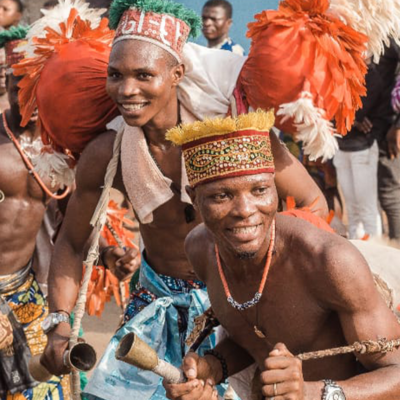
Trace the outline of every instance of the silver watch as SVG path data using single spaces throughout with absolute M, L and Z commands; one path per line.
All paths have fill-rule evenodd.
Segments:
M 52 330 L 59 324 L 63 322 L 70 324 L 70 317 L 62 313 L 60 313 L 54 312 L 56 313 L 51 313 L 42 321 L 41 326 L 45 334 L 49 333 Z
M 344 393 L 341 387 L 335 382 L 331 380 L 324 380 L 324 388 L 322 394 L 322 400 L 346 400 L 345 394 Z

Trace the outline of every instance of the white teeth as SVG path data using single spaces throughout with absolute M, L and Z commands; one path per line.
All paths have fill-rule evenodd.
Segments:
M 233 228 L 232 230 L 234 234 L 254 234 L 256 231 L 258 227 L 258 225 L 255 226 L 239 228 Z
M 146 104 L 147 103 L 138 103 L 136 104 L 122 104 L 122 106 L 125 110 L 130 111 L 135 111 L 143 108 Z

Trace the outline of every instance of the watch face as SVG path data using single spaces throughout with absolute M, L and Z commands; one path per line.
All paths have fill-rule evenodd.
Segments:
M 327 400 L 346 400 L 346 399 L 343 392 L 340 388 L 334 388 L 330 387 L 329 393 L 327 397 Z

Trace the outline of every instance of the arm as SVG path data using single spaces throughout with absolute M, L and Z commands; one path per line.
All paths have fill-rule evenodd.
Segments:
M 377 290 L 368 266 L 361 254 L 356 250 L 349 243 L 345 242 L 345 248 L 331 250 L 331 257 L 337 264 L 332 269 L 336 276 L 332 276 L 332 282 L 337 298 L 329 298 L 332 308 L 337 311 L 347 342 L 352 343 L 356 341 L 383 338 L 390 340 L 400 338 L 400 326 L 394 314 L 387 306 Z M 367 398 L 371 400 L 392 400 L 400 398 L 400 382 L 398 378 L 400 371 L 400 350 L 385 354 L 357 356 L 360 361 L 369 372 L 338 383 L 343 389 L 348 400 L 359 400 Z M 332 253 L 340 254 L 335 256 Z
M 340 237 L 341 242 L 337 241 L 327 250 L 327 256 L 320 260 L 322 271 L 317 273 L 318 285 L 311 285 L 319 302 L 324 308 L 334 311 L 338 314 L 343 332 L 347 342 L 351 344 L 357 341 L 385 338 L 389 340 L 400 338 L 400 327 L 394 314 L 390 311 L 377 291 L 368 266 L 359 252 L 354 249 L 352 245 Z M 370 372 L 355 376 L 344 381 L 337 382 L 343 390 L 347 400 L 394 400 L 400 397 L 400 382 L 398 378 L 400 371 L 400 352 L 397 350 L 392 353 L 369 355 L 356 355 L 366 369 Z M 274 396 L 274 383 L 278 389 L 278 395 L 289 394 L 296 400 L 321 400 L 321 395 L 324 384 L 320 381 L 316 382 L 304 382 L 301 362 L 289 352 L 283 344 L 278 344 L 265 361 L 265 371 L 261 375 L 264 396 Z
M 85 245 L 92 231 L 90 220 L 101 194 L 106 169 L 112 154 L 112 145 L 114 136 L 110 134 L 96 139 L 88 145 L 79 162 L 76 180 L 77 187 L 69 202 L 65 218 L 55 246 L 50 268 L 49 281 L 49 311 L 63 310 L 70 313 L 74 307 L 82 275 L 82 265 Z M 61 322 L 57 327 L 48 334 L 48 343 L 41 361 L 49 371 L 57 375 L 68 372 L 63 365 L 62 355 L 67 347 L 70 334 L 70 325 Z
M 327 205 L 326 200 L 323 194 L 301 163 L 294 157 L 290 153 L 280 142 L 276 135 L 271 131 L 270 135 L 273 154 L 274 156 L 276 172 L 275 181 L 279 197 L 284 200 L 289 196 L 293 196 L 297 206 L 302 207 L 311 205 L 317 198 L 318 200 L 315 206 L 316 211 L 315 214 L 322 218 L 327 216 L 329 211 Z

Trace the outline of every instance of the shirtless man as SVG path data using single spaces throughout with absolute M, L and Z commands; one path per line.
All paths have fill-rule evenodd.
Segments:
M 36 237 L 42 222 L 47 204 L 50 199 L 33 176 L 11 138 L 13 134 L 25 154 L 30 160 L 40 150 L 42 143 L 36 124 L 37 113 L 25 128 L 20 127 L 21 119 L 18 101 L 18 83 L 21 79 L 14 76 L 10 68 L 21 56 L 13 52 L 13 47 L 6 44 L 7 54 L 7 71 L 6 84 L 10 108 L 1 115 L 0 128 L 0 293 L 3 307 L 8 308 L 8 312 L 12 311 L 17 321 L 23 328 L 26 340 L 18 345 L 32 355 L 40 354 L 44 348 L 46 341 L 40 326 L 48 311 L 46 302 L 32 271 L 32 259 L 36 242 Z M 57 393 L 58 398 L 68 397 L 68 377 L 53 377 L 52 381 L 38 385 L 27 373 L 27 359 L 16 350 L 15 358 L 18 360 L 14 366 L 7 364 L 7 356 L 0 354 L 0 364 L 3 368 L 8 366 L 9 372 L 3 374 L 0 386 L 0 398 L 4 399 L 12 394 L 23 392 L 26 397 L 37 399 L 52 398 Z M 58 187 L 52 187 L 50 176 L 42 180 L 43 184 L 56 193 Z M 15 365 L 18 365 L 19 380 L 12 377 L 15 372 Z M 19 329 L 18 325 L 13 324 L 14 332 Z M 12 29 L 9 40 L 12 40 Z
M 182 202 L 182 188 L 181 151 L 164 138 L 167 129 L 174 127 L 178 122 L 187 120 L 188 112 L 178 100 L 177 87 L 184 77 L 185 68 L 179 56 L 179 49 L 167 49 L 154 40 L 141 39 L 138 33 L 132 41 L 124 28 L 132 23 L 129 9 L 121 21 L 124 25 L 118 28 L 109 63 L 107 86 L 109 95 L 116 103 L 127 125 L 123 137 L 144 135 L 146 146 L 163 181 L 167 182 L 173 193 L 169 200 L 152 210 L 150 222 L 142 223 L 140 209 L 134 209 L 140 224 L 140 232 L 146 250 L 144 260 L 157 276 L 164 275 L 177 280 L 193 281 L 196 277 L 184 254 L 184 240 L 188 232 L 201 222 L 200 215 L 192 215 L 188 202 Z M 60 310 L 71 311 L 75 304 L 81 276 L 82 249 L 91 231 L 89 222 L 100 196 L 108 163 L 112 156 L 116 131 L 108 131 L 88 144 L 79 161 L 76 181 L 77 188 L 69 203 L 66 217 L 57 242 L 50 273 L 49 298 L 51 311 Z M 276 177 L 279 194 L 283 199 L 290 193 L 300 205 L 306 205 L 319 198 L 319 209 L 323 214 L 327 208 L 321 193 L 302 167 L 280 144 L 274 135 L 273 149 L 277 165 Z M 61 359 L 68 342 L 71 328 L 68 324 L 60 323 L 48 335 L 49 341 L 41 362 L 52 372 L 68 372 Z M 128 179 L 123 173 L 124 165 L 121 161 L 113 186 L 129 197 L 127 186 Z M 130 179 L 141 179 L 144 185 L 137 190 L 146 190 L 147 171 L 135 177 L 136 171 L 131 169 Z M 115 389 L 108 396 L 117 396 Z M 185 22 L 179 20 L 181 28 Z M 127 315 L 126 322 L 132 317 Z M 144 16 L 146 24 L 148 16 Z M 110 369 L 103 365 L 104 370 Z M 156 191 L 151 197 L 156 197 Z
M 302 362 L 294 356 L 301 353 L 345 346 L 357 341 L 400 338 L 400 327 L 396 319 L 376 290 L 373 278 L 363 257 L 348 241 L 296 218 L 277 214 L 278 198 L 274 181 L 273 164 L 260 163 L 259 159 L 266 160 L 272 155 L 268 143 L 268 126 L 258 128 L 258 132 L 244 131 L 241 123 L 241 130 L 230 134 L 230 140 L 220 136 L 205 136 L 200 127 L 196 127 L 196 143 L 187 134 L 194 128 L 188 125 L 179 144 L 184 144 L 184 156 L 191 186 L 188 190 L 196 209 L 202 216 L 204 223 L 192 231 L 186 239 L 186 251 L 190 262 L 199 278 L 206 283 L 213 310 L 230 337 L 217 344 L 214 352 L 202 358 L 191 352 L 182 365 L 190 382 L 180 385 L 166 385 L 168 398 L 178 400 L 212 399 L 212 385 L 255 363 L 260 372 L 255 375 L 261 379 L 257 398 L 278 399 L 353 400 L 360 399 L 381 400 L 397 399 L 400 395 L 400 352 L 372 355 L 349 355 Z M 221 140 L 225 140 L 228 149 L 231 141 L 243 148 L 240 157 L 249 159 L 251 174 L 239 164 L 233 172 L 222 166 L 217 172 L 207 169 L 201 177 L 190 165 L 192 154 L 199 154 L 200 143 L 210 151 L 218 151 L 217 145 Z M 249 142 L 259 141 L 264 136 L 264 147 L 255 152 L 245 145 Z M 247 395 L 237 390 L 242 399 L 250 399 L 251 375 L 247 382 Z M 199 364 L 203 371 L 202 380 L 211 384 L 202 385 L 196 378 Z M 228 157 L 235 158 L 235 150 L 229 150 Z M 265 287 L 261 284 L 265 271 L 267 278 Z M 202 166 L 202 160 L 200 155 L 195 161 Z M 264 157 L 251 159 L 255 153 Z M 253 296 L 259 291 L 262 297 Z

